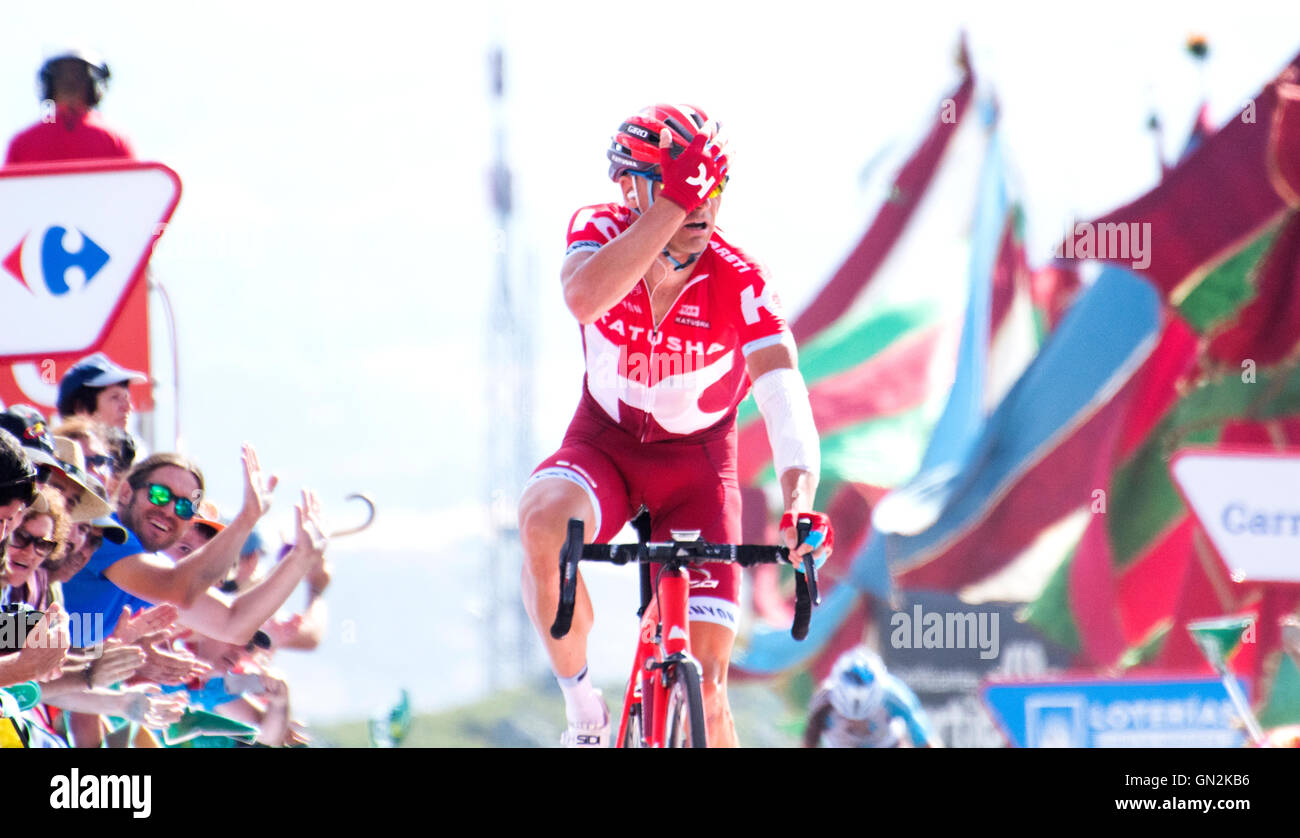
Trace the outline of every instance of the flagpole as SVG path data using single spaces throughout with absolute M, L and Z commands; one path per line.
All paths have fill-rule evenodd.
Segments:
M 1254 743 L 1258 746 L 1263 745 L 1266 740 L 1262 728 L 1227 663 L 1227 657 L 1241 640 L 1243 633 L 1250 629 L 1254 618 L 1226 617 L 1187 623 L 1187 629 L 1200 650 L 1219 676 L 1228 695 Z
M 1156 156 L 1157 168 L 1161 181 L 1169 169 L 1164 156 L 1163 145 L 1163 125 L 1157 112 L 1153 106 L 1148 118 L 1147 128 L 1152 133 Z
M 171 447 L 173 451 L 179 451 L 181 422 L 180 413 L 179 358 L 176 324 L 174 313 L 167 290 L 162 282 L 150 270 L 149 277 L 150 286 L 159 294 L 167 320 L 172 363 L 173 379 L 173 442 Z M 149 441 L 150 452 L 157 451 L 156 436 L 156 425 Z M 155 414 L 157 409 L 155 404 Z
M 1229 697 L 1256 745 L 1264 744 L 1265 738 L 1262 728 L 1250 707 L 1236 679 L 1224 663 L 1219 673 L 1221 681 L 1228 693 Z

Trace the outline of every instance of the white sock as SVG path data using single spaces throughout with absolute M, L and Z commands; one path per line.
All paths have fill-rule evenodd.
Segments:
M 569 722 L 579 724 L 602 724 L 605 720 L 605 709 L 601 697 L 596 693 L 589 676 L 588 668 L 586 664 L 577 675 L 568 678 L 556 677 L 565 699 L 566 715 Z

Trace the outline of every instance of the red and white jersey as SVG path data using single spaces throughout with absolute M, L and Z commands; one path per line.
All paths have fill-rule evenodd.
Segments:
M 755 350 L 780 343 L 793 344 L 777 297 L 767 284 L 764 271 L 740 250 L 728 244 L 715 229 L 707 249 L 699 256 L 689 279 L 659 324 L 654 324 L 647 283 L 644 279 L 600 319 L 582 327 L 586 364 L 584 407 L 594 403 L 607 417 L 644 442 L 683 438 L 714 428 L 725 431 L 734 423 L 735 409 L 750 387 L 744 359 Z M 600 248 L 627 229 L 637 217 L 629 208 L 614 203 L 584 207 L 573 214 L 568 233 L 568 254 Z

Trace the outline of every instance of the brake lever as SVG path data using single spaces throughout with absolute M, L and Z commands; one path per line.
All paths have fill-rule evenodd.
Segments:
M 817 577 L 817 568 L 811 552 L 803 557 L 803 567 L 809 590 L 810 598 L 813 606 L 821 605 Z M 801 520 L 797 526 L 797 532 L 799 539 L 798 544 L 802 545 L 811 530 L 811 521 Z
M 803 571 L 796 571 L 796 598 L 794 620 L 791 629 L 791 637 L 800 642 L 807 636 L 812 606 L 817 600 L 815 590 L 815 571 L 812 567 L 811 556 L 805 556 L 802 563 Z M 811 529 L 811 522 L 805 519 L 796 521 L 797 547 L 803 544 Z M 809 586 L 809 579 L 813 581 Z

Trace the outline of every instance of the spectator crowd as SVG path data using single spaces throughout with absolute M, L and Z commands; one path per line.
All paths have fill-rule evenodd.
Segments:
M 276 480 L 265 473 L 251 444 L 242 449 L 243 501 L 234 515 L 224 519 L 204 496 L 204 475 L 198 464 L 176 452 L 143 453 L 129 429 L 133 406 L 129 386 L 147 377 L 122 367 L 101 352 L 75 362 L 59 380 L 56 411 L 48 417 L 33 405 L 0 405 L 0 747 L 296 746 L 308 743 L 307 730 L 292 718 L 289 686 L 272 664 L 279 649 L 313 649 L 326 628 L 323 595 L 330 580 L 318 499 L 308 490 L 296 500 L 294 536 L 264 573 L 260 560 L 266 550 L 256 528 L 269 509 Z M 101 122 L 96 111 L 110 74 L 106 63 L 82 51 L 65 51 L 46 60 L 37 76 L 45 109 L 41 121 L 12 138 L 5 165 L 134 156 L 128 142 Z M 308 587 L 308 602 L 303 611 L 286 619 L 275 618 L 302 582 Z
M 243 502 L 234 516 L 223 521 L 204 496 L 204 474 L 197 464 L 177 453 L 154 453 L 137 460 L 134 439 L 124 430 L 132 412 L 128 384 L 141 376 L 97 353 L 76 363 L 60 381 L 57 425 L 29 405 L 14 405 L 0 412 L 0 745 L 11 747 L 76 747 L 178 745 L 190 742 L 279 746 L 307 744 L 305 730 L 291 718 L 288 685 L 271 663 L 279 648 L 312 649 L 320 642 L 325 622 L 323 594 L 330 581 L 318 498 L 304 490 L 295 507 L 295 534 L 268 572 L 260 573 L 259 558 L 265 549 L 255 527 L 268 510 L 276 479 L 265 475 L 251 444 L 242 448 Z M 275 617 L 303 581 L 308 587 L 308 607 L 286 620 Z M 105 403 L 111 404 L 112 426 L 97 420 Z

